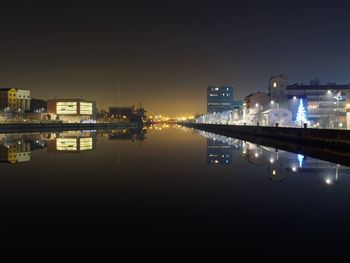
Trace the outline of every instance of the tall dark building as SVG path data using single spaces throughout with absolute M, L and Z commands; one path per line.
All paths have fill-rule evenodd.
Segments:
M 232 110 L 237 107 L 241 107 L 243 102 L 239 101 L 235 101 L 234 98 L 234 87 L 232 86 L 220 86 L 222 87 L 209 86 L 207 89 L 207 112 L 209 113 L 229 111 Z

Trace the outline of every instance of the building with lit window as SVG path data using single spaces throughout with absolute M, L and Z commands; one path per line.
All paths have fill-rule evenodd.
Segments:
M 96 120 L 96 101 L 89 101 L 81 99 L 51 99 L 47 101 L 47 114 L 49 119 L 56 120 L 60 120 L 71 123 L 79 122 L 91 120 Z
M 307 114 L 307 118 L 311 125 L 313 126 L 325 128 L 347 128 L 346 113 L 346 104 L 349 103 L 350 95 L 350 85 L 338 85 L 334 84 L 318 85 L 307 85 L 295 84 L 287 86 L 286 93 L 288 108 L 293 112 L 293 119 L 295 119 L 297 114 L 300 98 L 304 101 Z
M 288 86 L 286 78 L 281 75 L 270 77 L 269 90 L 270 99 L 274 104 L 292 111 L 292 120 L 295 122 L 301 98 L 306 110 L 307 122 L 313 127 L 330 128 L 343 128 L 350 127 L 350 123 L 347 121 L 346 114 L 346 108 L 350 101 L 350 84 L 346 85 L 338 85 L 334 83 L 320 84 L 318 79 L 313 80 L 307 85 L 300 83 L 289 85 Z
M 31 102 L 30 94 L 30 90 L 11 88 L 2 88 L 4 89 L 0 89 L 0 109 L 5 111 L 12 112 L 17 112 L 22 113 L 26 111 L 30 110 L 30 100 Z
M 220 86 L 222 87 L 209 86 L 207 89 L 207 113 L 216 113 L 234 110 L 235 108 L 240 107 L 241 107 L 242 103 L 241 101 L 235 101 L 234 98 L 234 87 L 232 86 Z

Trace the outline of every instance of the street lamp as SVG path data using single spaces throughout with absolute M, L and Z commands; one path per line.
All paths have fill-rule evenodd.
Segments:
M 336 97 L 335 95 L 334 98 L 336 101 L 336 103 L 337 107 L 336 112 L 337 128 L 339 128 L 339 101 L 342 100 L 343 100 L 343 98 L 341 94 L 341 91 L 339 91 L 336 93 Z

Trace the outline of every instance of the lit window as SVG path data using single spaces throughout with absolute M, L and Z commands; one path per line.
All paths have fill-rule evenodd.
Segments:
M 66 101 L 68 102 L 57 102 L 56 106 L 56 110 L 57 114 L 77 114 L 77 102 L 70 102 Z
M 90 102 L 80 102 L 80 114 L 87 115 L 92 115 L 92 103 Z

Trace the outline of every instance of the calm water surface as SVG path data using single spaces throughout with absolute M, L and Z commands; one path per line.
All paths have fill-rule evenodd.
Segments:
M 350 236 L 350 168 L 300 155 L 216 135 L 178 127 L 160 126 L 137 132 L 123 131 L 54 133 L 1 135 L 0 218 L 1 232 L 0 239 L 9 246 L 27 246 L 31 247 L 54 246 L 94 246 L 113 247 L 122 250 L 151 249 L 200 251 L 234 253 L 331 253 L 345 250 Z

